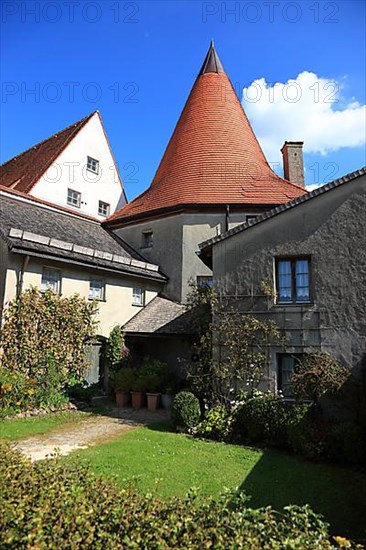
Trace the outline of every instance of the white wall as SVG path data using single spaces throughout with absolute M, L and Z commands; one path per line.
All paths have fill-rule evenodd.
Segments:
M 102 219 L 98 214 L 98 200 L 110 204 L 110 214 L 125 204 L 122 186 L 107 140 L 105 136 L 99 113 L 95 113 L 69 144 L 32 189 L 31 194 L 39 198 L 74 209 L 80 212 Z M 68 187 L 81 193 L 81 208 L 73 207 L 67 204 L 67 193 Z M 99 175 L 86 170 L 87 155 L 99 161 Z
M 133 287 L 143 287 L 145 291 L 145 306 L 161 291 L 162 283 L 112 273 L 108 274 L 92 269 L 86 270 L 47 260 L 37 260 L 33 258 L 29 262 L 24 274 L 23 285 L 23 291 L 33 285 L 40 288 L 43 268 L 44 266 L 60 270 L 61 274 L 61 296 L 70 296 L 76 293 L 88 300 L 90 275 L 104 279 L 106 284 L 105 289 L 105 301 L 98 302 L 99 308 L 97 334 L 107 337 L 115 324 L 124 324 L 143 308 L 132 304 Z M 17 274 L 21 267 L 24 258 L 22 255 L 10 254 L 5 283 L 4 304 L 16 297 Z

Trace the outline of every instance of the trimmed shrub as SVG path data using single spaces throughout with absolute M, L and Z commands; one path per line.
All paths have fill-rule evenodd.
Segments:
M 285 547 L 293 550 L 308 549 L 331 550 L 339 547 L 356 548 L 343 537 L 334 537 L 340 543 L 336 545 L 329 536 L 327 524 L 307 506 L 287 506 L 280 514 L 269 507 L 256 510 L 246 508 L 246 499 L 227 494 L 220 499 L 204 498 L 197 501 L 194 494 L 162 502 L 151 496 L 141 496 L 131 488 L 121 491 L 92 474 L 88 468 L 58 459 L 32 463 L 10 447 L 0 445 L 0 499 L 2 503 L 0 518 L 0 548 L 18 548 L 64 550 L 86 548 L 100 550 L 113 550 L 117 548 L 134 549 L 144 548 L 166 550 L 173 548 L 233 548 L 279 550 Z
M 175 396 L 172 403 L 171 412 L 172 421 L 176 428 L 178 427 L 188 429 L 195 427 L 198 423 L 200 416 L 200 409 L 199 400 L 190 392 L 182 391 Z
M 251 396 L 243 404 L 238 406 L 235 412 L 234 429 L 235 438 L 240 441 L 244 441 L 248 440 L 255 443 L 264 442 L 277 447 L 282 447 L 286 445 L 287 439 L 287 427 L 289 420 L 289 410 L 282 397 L 271 393 L 263 393 L 255 390 Z
M 196 434 L 203 437 L 220 441 L 226 441 L 230 440 L 232 430 L 233 416 L 231 411 L 222 405 L 219 405 L 209 410 L 208 410 L 203 421 L 200 422 L 196 429 Z
M 366 459 L 366 435 L 364 430 L 356 424 L 351 422 L 343 422 L 341 423 L 330 426 L 325 441 L 325 453 L 327 458 L 333 461 L 346 464 L 363 464 Z

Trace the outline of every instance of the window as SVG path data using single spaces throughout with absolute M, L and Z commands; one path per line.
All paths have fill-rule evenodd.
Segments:
M 276 275 L 278 302 L 281 303 L 305 303 L 310 301 L 310 260 L 307 258 L 291 258 L 287 259 L 277 259 L 276 264 Z
M 68 189 L 67 196 L 67 203 L 68 205 L 80 208 L 81 200 L 81 193 L 71 189 Z
M 246 215 L 245 221 L 248 222 L 255 220 L 257 217 L 257 215 Z
M 291 398 L 294 394 L 291 379 L 292 374 L 298 362 L 304 355 L 298 354 L 278 354 L 278 372 L 277 389 L 283 393 L 284 397 Z
M 140 287 L 137 287 L 133 288 L 132 300 L 132 304 L 138 306 L 143 306 L 145 297 L 144 294 L 144 289 Z
M 99 161 L 91 157 L 87 156 L 87 170 L 88 170 L 96 174 L 100 173 L 99 172 Z
M 153 232 L 151 231 L 144 231 L 142 234 L 142 248 L 148 248 L 153 246 Z
M 213 280 L 212 276 L 197 276 L 197 286 L 201 287 L 206 286 L 212 288 L 213 284 Z
M 96 279 L 92 278 L 90 281 L 89 292 L 89 299 L 93 299 L 103 301 L 105 298 L 105 281 L 102 279 Z
M 45 291 L 49 289 L 53 290 L 55 293 L 60 294 L 61 284 L 61 275 L 60 271 L 48 268 L 43 268 L 41 283 L 41 291 Z
M 99 201 L 98 210 L 98 214 L 105 217 L 109 216 L 110 212 L 110 206 L 109 204 L 102 201 Z

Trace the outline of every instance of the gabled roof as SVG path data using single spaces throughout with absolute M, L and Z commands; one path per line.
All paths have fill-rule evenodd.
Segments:
M 193 333 L 192 328 L 192 321 L 190 312 L 187 311 L 184 305 L 175 302 L 162 296 L 157 296 L 131 319 L 123 326 L 123 331 L 128 334 L 167 336 L 178 335 L 188 335 Z
M 164 282 L 168 279 L 159 270 L 158 266 L 150 263 L 136 251 L 110 230 L 104 229 L 98 221 L 81 215 L 77 215 L 55 205 L 48 205 L 27 196 L 2 188 L 0 192 L 0 236 L 6 243 L 11 252 L 49 259 L 65 263 L 79 265 L 83 267 L 115 272 Z
M 47 139 L 33 146 L 27 150 L 4 163 L 0 167 L 0 183 L 5 186 L 22 192 L 29 193 L 40 178 L 76 135 L 85 125 L 95 113 L 94 112 Z
M 311 191 L 285 204 L 280 205 L 270 210 L 256 216 L 256 218 L 242 224 L 238 225 L 226 232 L 220 235 L 218 235 L 199 244 L 200 256 L 209 253 L 212 246 L 235 235 L 278 215 L 304 203 L 336 188 L 366 174 L 366 167 L 362 167 L 362 168 L 330 182 Z
M 185 105 L 150 187 L 134 200 L 108 218 L 107 222 L 115 220 L 122 224 L 135 219 L 152 216 L 156 213 L 170 212 L 179 208 L 221 205 L 276 205 L 286 202 L 305 193 L 305 189 L 278 176 L 269 166 L 240 102 L 212 43 Z

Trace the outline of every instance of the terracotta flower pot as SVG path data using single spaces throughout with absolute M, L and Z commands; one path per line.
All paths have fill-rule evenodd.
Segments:
M 139 409 L 143 408 L 145 400 L 145 394 L 142 392 L 135 391 L 131 391 L 132 407 L 134 409 Z
M 159 404 L 160 398 L 160 393 L 147 393 L 147 404 L 148 410 L 152 412 L 157 410 Z
M 123 391 L 119 390 L 116 390 L 116 403 L 117 407 L 128 407 L 130 404 L 130 392 Z

